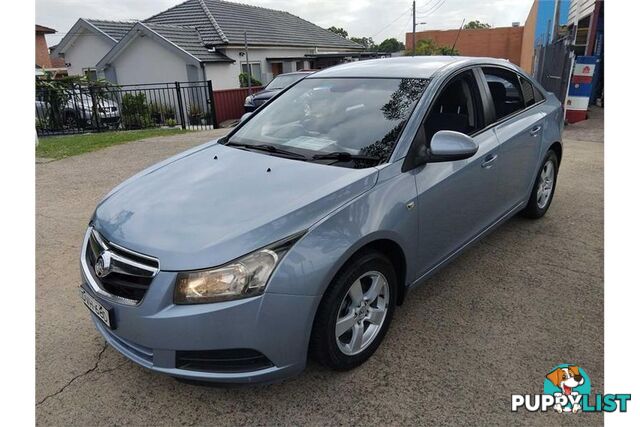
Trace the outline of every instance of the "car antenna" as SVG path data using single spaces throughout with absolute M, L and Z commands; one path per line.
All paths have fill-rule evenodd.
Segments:
M 463 18 L 463 20 L 458 32 L 455 40 L 452 46 L 450 52 L 452 56 L 453 54 L 453 52 L 455 48 L 455 46 L 458 40 L 460 33 L 463 28 L 464 24 L 466 18 Z

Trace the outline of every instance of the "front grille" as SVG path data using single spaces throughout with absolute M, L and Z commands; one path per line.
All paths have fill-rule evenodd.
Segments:
M 251 372 L 272 367 L 273 363 L 264 355 L 256 350 L 246 349 L 230 349 L 226 350 L 186 351 L 176 351 L 176 368 L 188 370 L 199 371 L 222 373 L 230 373 Z
M 153 279 L 159 270 L 159 263 L 157 259 L 134 252 L 110 242 L 99 234 L 96 230 L 90 228 L 85 249 L 86 265 L 85 273 L 89 275 L 102 291 L 110 296 L 114 296 L 129 302 L 137 303 L 143 298 Z M 96 271 L 96 265 L 101 257 L 104 264 L 108 264 L 106 269 L 107 273 L 100 277 Z

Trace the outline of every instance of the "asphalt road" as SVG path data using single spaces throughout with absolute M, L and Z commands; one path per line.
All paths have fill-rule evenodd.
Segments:
M 78 296 L 80 246 L 87 222 L 97 202 L 108 190 L 140 169 L 210 138 L 212 132 L 150 139 L 37 166 L 36 415 L 38 425 L 152 425 L 201 424 L 232 425 L 255 424 L 521 424 L 603 424 L 601 415 L 510 413 L 511 394 L 541 393 L 545 374 L 558 363 L 578 363 L 592 378 L 592 393 L 603 391 L 604 339 L 603 312 L 603 153 L 601 112 L 597 110 L 590 121 L 566 129 L 565 151 L 556 194 L 547 216 L 536 222 L 515 217 L 409 295 L 405 304 L 397 311 L 389 333 L 376 354 L 362 368 L 339 374 L 311 363 L 301 376 L 277 385 L 230 388 L 203 387 L 181 383 L 136 366 L 107 345 L 99 336 Z

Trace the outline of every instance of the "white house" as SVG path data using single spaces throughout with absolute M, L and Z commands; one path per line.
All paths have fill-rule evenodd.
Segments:
M 80 18 L 69 31 L 51 53 L 55 56 L 64 57 L 69 75 L 87 75 L 94 78 L 96 71 L 96 66 L 99 60 L 103 58 L 105 54 L 109 52 L 134 24 L 134 22 L 122 22 L 87 19 Z
M 64 55 L 70 74 L 80 74 L 93 67 L 107 79 L 122 85 L 164 82 L 211 80 L 215 89 L 239 88 L 239 73 L 247 71 L 247 58 L 245 54 L 245 31 L 248 47 L 249 67 L 254 78 L 266 84 L 276 75 L 301 69 L 320 68 L 347 60 L 355 60 L 375 54 L 363 52 L 362 46 L 286 12 L 217 0 L 189 0 L 140 22 L 111 22 L 108 30 L 105 21 L 80 19 L 76 25 L 80 28 L 71 31 L 59 44 L 56 53 Z M 94 30 L 108 37 L 82 37 L 82 33 Z

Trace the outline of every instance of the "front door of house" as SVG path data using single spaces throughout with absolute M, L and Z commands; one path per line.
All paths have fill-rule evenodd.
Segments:
M 278 75 L 283 73 L 283 63 L 272 63 L 271 66 L 271 70 L 273 77 L 276 77 Z

